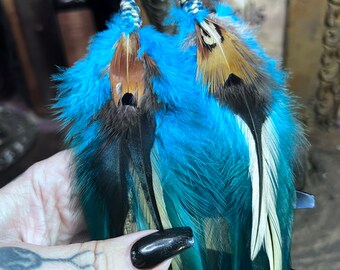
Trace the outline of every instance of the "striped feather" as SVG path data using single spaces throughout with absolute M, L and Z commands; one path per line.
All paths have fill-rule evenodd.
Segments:
M 199 73 L 202 73 L 203 82 L 210 85 L 210 91 L 213 93 L 218 90 L 220 86 L 224 84 L 229 75 L 233 73 L 240 78 L 247 84 L 251 84 L 258 75 L 258 73 L 253 66 L 257 61 L 255 57 L 251 53 L 233 34 L 216 22 L 209 19 L 207 19 L 202 22 L 197 24 L 196 29 L 198 48 L 197 58 Z
M 130 129 L 129 139 L 127 146 L 130 152 L 132 166 L 136 173 L 135 181 L 137 180 L 135 184 L 139 183 L 140 185 L 139 194 L 140 192 L 139 201 L 143 203 L 145 209 L 144 211 L 148 225 L 147 228 L 156 228 L 159 230 L 163 229 L 155 197 L 155 194 L 153 186 L 152 169 L 152 164 L 150 159 L 151 151 L 154 140 L 154 122 L 153 115 L 143 114 L 139 117 L 138 125 L 134 128 Z
M 161 171 L 159 167 L 160 166 L 162 166 L 158 152 L 156 147 L 154 147 L 151 154 L 152 170 L 153 186 L 156 202 L 163 228 L 166 229 L 171 228 L 173 227 L 168 213 L 167 208 L 165 201 L 163 189 L 161 179 L 162 178 Z M 182 263 L 181 258 L 180 256 L 176 256 L 173 260 L 171 265 L 171 269 L 174 270 L 180 270 L 181 268 Z
M 209 85 L 212 93 L 218 96 L 218 91 L 238 91 L 242 93 L 233 94 L 237 100 L 221 99 L 235 112 L 237 120 L 249 146 L 249 170 L 252 186 L 252 217 L 251 248 L 251 259 L 254 260 L 264 244 L 266 251 L 272 252 L 267 254 L 271 261 L 274 262 L 274 254 L 278 258 L 274 266 L 277 267 L 278 263 L 282 268 L 281 250 L 281 241 L 280 228 L 277 217 L 276 210 L 276 188 L 277 174 L 276 170 L 277 156 L 277 141 L 275 135 L 275 129 L 271 128 L 270 121 L 266 120 L 264 111 L 267 107 L 259 108 L 250 108 L 255 106 L 256 100 L 261 100 L 260 94 L 263 90 L 257 92 L 257 88 L 262 86 L 258 85 L 260 74 L 253 68 L 260 64 L 248 49 L 238 41 L 236 37 L 225 29 L 210 20 L 206 20 L 198 24 L 202 31 L 198 36 L 199 43 L 198 50 L 198 70 L 202 75 L 203 82 Z M 239 87 L 232 90 L 227 87 L 220 90 L 231 75 L 240 79 Z M 277 233 L 270 240 L 264 241 L 268 228 L 273 229 L 272 234 Z M 247 85 L 251 85 L 252 96 L 241 92 L 245 90 Z M 229 93 L 225 93 L 221 96 L 228 97 Z M 271 270 L 279 270 L 280 268 L 271 268 Z M 272 242 L 272 247 L 267 246 Z M 275 136 L 271 140 L 270 136 Z M 269 213 L 271 218 L 267 217 Z M 264 106 L 266 106 L 264 98 Z

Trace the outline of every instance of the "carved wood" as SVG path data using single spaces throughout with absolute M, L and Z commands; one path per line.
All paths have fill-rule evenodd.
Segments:
M 319 87 L 317 92 L 316 117 L 319 124 L 330 126 L 340 126 L 340 107 L 339 109 L 340 101 L 340 0 L 328 0 L 328 9 L 326 14 L 325 23 L 326 28 L 324 32 L 323 41 L 324 51 L 321 60 L 322 67 L 319 73 Z

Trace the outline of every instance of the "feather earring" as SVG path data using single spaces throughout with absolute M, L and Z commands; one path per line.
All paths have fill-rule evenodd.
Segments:
M 122 0 L 120 7 L 120 13 L 109 22 L 107 30 L 99 34 L 92 40 L 87 57 L 80 61 L 73 67 L 56 76 L 56 80 L 60 81 L 59 87 L 58 100 L 55 107 L 60 110 L 59 119 L 63 121 L 64 125 L 70 125 L 66 141 L 75 150 L 75 179 L 74 188 L 80 195 L 80 203 L 83 210 L 90 234 L 92 239 L 104 239 L 121 235 L 126 232 L 137 231 L 130 225 L 136 223 L 139 229 L 152 228 L 162 229 L 160 218 L 153 190 L 150 154 L 154 140 L 155 124 L 154 113 L 159 106 L 153 93 L 151 79 L 160 76 L 156 63 L 141 47 L 140 27 L 142 23 L 139 8 L 133 0 Z
M 180 0 L 182 11 L 174 11 L 173 14 L 179 26 L 179 38 L 180 46 L 190 55 L 194 44 L 196 49 L 196 79 L 206 87 L 207 94 L 215 99 L 223 110 L 231 111 L 237 124 L 236 128 L 240 130 L 248 148 L 248 169 L 251 186 L 251 216 L 238 217 L 241 225 L 236 228 L 237 233 L 229 231 L 233 249 L 233 269 L 251 269 L 265 265 L 267 260 L 271 270 L 288 269 L 290 258 L 289 251 L 292 223 L 292 211 L 295 200 L 294 186 L 292 169 L 297 155 L 297 151 L 302 144 L 304 139 L 300 128 L 292 113 L 292 101 L 285 89 L 285 74 L 277 69 L 276 63 L 265 55 L 245 26 L 239 19 L 234 17 L 234 13 L 228 6 L 216 5 L 216 13 L 209 12 L 202 4 L 201 0 Z M 237 239 L 246 229 L 249 218 L 251 223 L 250 241 Z M 250 259 L 249 266 L 240 262 L 242 254 L 249 254 Z M 244 185 L 248 179 L 236 178 L 235 181 L 240 185 Z M 286 136 L 290 136 L 291 140 L 288 145 Z
M 291 113 L 291 100 L 284 90 L 284 74 L 276 69 L 273 61 L 266 57 L 256 43 L 245 31 L 241 35 L 237 29 L 243 29 L 242 25 L 225 6 L 217 6 L 215 15 L 210 13 L 197 1 L 182 1 L 183 8 L 171 11 L 179 28 L 178 34 L 170 37 L 157 32 L 151 27 L 140 28 L 141 23 L 138 8 L 133 1 L 122 0 L 120 13 L 109 22 L 107 31 L 98 34 L 93 40 L 86 58 L 56 77 L 60 82 L 56 107 L 60 112 L 59 119 L 70 126 L 66 140 L 75 152 L 75 175 L 74 188 L 80 195 L 80 201 L 92 239 L 104 239 L 141 229 L 189 226 L 193 229 L 196 243 L 194 248 L 175 258 L 171 268 L 178 269 L 279 269 L 278 242 L 282 258 L 282 269 L 288 268 L 294 194 L 292 168 L 301 136 L 299 127 Z M 258 216 L 258 240 L 254 241 L 261 248 L 256 255 L 250 240 L 253 234 L 253 216 Z M 278 226 L 280 231 L 273 236 L 270 232 Z M 273 219 L 271 226 L 262 221 Z M 258 215 L 253 210 L 253 203 L 258 209 Z M 131 226 L 135 222 L 138 228 Z

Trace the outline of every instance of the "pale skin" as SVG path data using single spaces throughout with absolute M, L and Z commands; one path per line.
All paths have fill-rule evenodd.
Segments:
M 70 202 L 71 193 L 70 186 L 71 179 L 69 166 L 72 156 L 71 151 L 63 151 L 46 160 L 37 163 L 16 179 L 0 190 L 0 269 L 9 270 L 16 269 L 63 270 L 86 269 L 107 270 L 136 269 L 131 265 L 130 254 L 131 247 L 137 240 L 155 231 L 144 231 L 104 241 L 86 241 L 86 227 L 82 216 Z M 152 269 L 159 270 L 168 269 L 170 264 L 169 260 Z

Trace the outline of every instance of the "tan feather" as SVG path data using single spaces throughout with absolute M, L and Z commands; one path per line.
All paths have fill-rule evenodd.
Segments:
M 144 92 L 144 69 L 143 65 L 142 60 L 137 58 L 137 54 L 140 47 L 139 39 L 136 34 L 132 33 L 132 34 L 125 36 L 124 34 L 116 44 L 116 50 L 114 56 L 111 61 L 109 74 L 112 94 L 115 104 L 118 105 L 120 100 L 124 94 L 129 93 L 134 94 L 137 100 L 138 105 L 140 100 L 140 99 Z M 116 91 L 118 85 L 122 84 L 121 85 L 122 92 Z
M 207 20 L 196 26 L 196 30 L 198 50 L 197 56 L 198 66 L 198 74 L 202 74 L 204 83 L 210 84 L 210 91 L 215 92 L 228 78 L 231 72 L 246 82 L 245 83 L 249 84 L 254 81 L 258 74 L 254 67 L 257 61 L 256 57 L 238 40 L 236 36 L 215 22 Z
M 134 180 L 134 184 L 136 185 L 137 196 L 138 202 L 140 206 L 141 213 L 140 213 L 143 217 L 147 224 L 147 227 L 151 229 L 156 229 L 156 225 L 152 215 L 151 210 L 149 206 L 150 202 L 147 201 L 147 198 L 145 193 L 142 187 L 142 184 L 139 177 L 134 168 L 132 164 L 129 164 L 130 170 L 131 175 Z
M 152 169 L 153 187 L 154 188 L 157 205 L 161 218 L 162 224 L 164 229 L 172 228 L 173 227 L 170 221 L 167 210 L 165 200 L 164 202 L 164 197 L 163 188 L 160 179 L 161 179 L 160 172 L 158 169 L 160 157 L 156 147 L 154 147 L 151 154 Z M 173 258 L 171 265 L 172 270 L 178 270 L 183 269 L 181 256 L 177 256 Z

